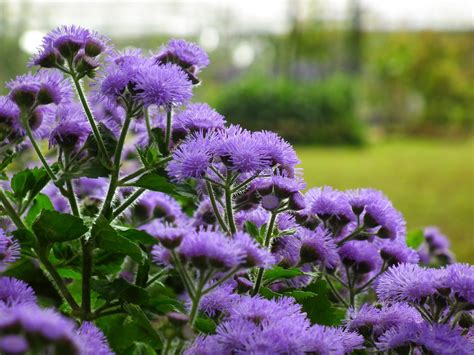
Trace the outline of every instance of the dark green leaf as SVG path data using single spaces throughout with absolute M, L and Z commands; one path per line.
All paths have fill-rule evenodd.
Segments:
M 214 334 L 216 330 L 217 325 L 216 324 L 212 319 L 205 317 L 207 318 L 202 317 L 198 317 L 195 321 L 195 327 L 201 332 L 205 334 Z
M 160 337 L 143 311 L 140 306 L 129 304 L 124 305 L 124 307 L 127 312 L 132 316 L 134 322 L 146 332 L 156 343 L 161 344 Z
M 122 236 L 136 243 L 140 243 L 148 246 L 152 245 L 157 244 L 157 240 L 146 232 L 134 229 L 130 229 L 126 230 L 118 230 L 118 233 Z
M 253 237 L 257 239 L 259 238 L 260 234 L 260 232 L 257 226 L 253 223 L 249 221 L 246 221 L 245 224 L 245 231 Z
M 295 277 L 304 275 L 304 272 L 297 268 L 293 268 L 287 269 L 277 266 L 269 270 L 266 270 L 264 274 L 264 281 L 267 282 L 272 282 L 279 279 L 287 279 Z
M 163 192 L 170 194 L 174 193 L 174 185 L 168 182 L 168 180 L 163 176 L 159 175 L 155 173 L 149 173 L 140 177 L 137 181 L 133 183 L 134 186 L 143 188 L 154 191 Z
M 148 294 L 146 290 L 142 288 L 129 283 L 121 278 L 119 278 L 112 281 L 103 280 L 99 280 L 91 279 L 91 285 L 92 289 L 96 291 L 104 300 L 110 301 L 118 298 L 131 303 L 136 304 L 144 304 L 148 303 L 149 299 Z
M 11 187 L 14 193 L 14 196 L 18 199 L 22 199 L 26 197 L 29 192 L 30 194 L 30 198 L 32 198 L 42 190 L 50 180 L 49 177 L 44 168 L 33 168 L 24 170 L 14 175 L 11 181 Z
M 103 165 L 100 160 L 96 158 L 89 161 L 81 165 L 78 169 L 74 169 L 74 171 L 69 171 L 65 173 L 61 176 L 61 179 L 72 179 L 80 177 L 97 178 L 102 177 L 106 177 L 110 175 L 110 169 Z
M 138 245 L 130 240 L 118 234 L 114 228 L 110 226 L 105 218 L 100 217 L 93 227 L 91 232 L 97 247 L 107 251 L 126 255 L 130 256 L 133 260 L 139 263 L 143 263 L 146 258 L 146 255 Z
M 423 230 L 419 229 L 417 229 L 409 232 L 406 239 L 407 243 L 408 246 L 416 250 L 420 247 L 424 240 L 425 240 Z
M 114 154 L 117 143 L 117 140 L 113 132 L 107 127 L 103 123 L 99 123 L 98 127 L 99 131 L 104 143 L 108 156 L 107 158 L 111 158 Z M 95 136 L 91 133 L 88 137 L 84 145 L 90 155 L 90 156 L 94 156 L 99 157 L 99 151 Z
M 40 215 L 33 224 L 32 228 L 40 241 L 55 242 L 61 242 L 73 240 L 80 238 L 88 229 L 80 218 L 67 214 L 63 214 L 55 211 L 43 210 Z
M 156 355 L 156 353 L 154 349 L 149 345 L 143 342 L 135 342 L 130 350 L 130 354 L 133 355 Z
M 20 228 L 13 232 L 12 233 L 14 237 L 18 240 L 22 249 L 34 247 L 36 246 L 36 239 L 34 235 L 31 231 L 26 229 Z
M 36 197 L 25 218 L 24 222 L 27 226 L 31 226 L 39 214 L 44 210 L 54 210 L 54 207 L 51 202 L 48 196 L 40 193 Z
M 296 299 L 302 306 L 303 311 L 306 312 L 308 317 L 313 324 L 315 323 L 325 325 L 339 325 L 344 317 L 346 310 L 336 306 L 328 299 L 328 288 L 327 283 L 323 280 L 318 280 L 305 288 L 301 291 L 313 293 L 315 296 L 305 297 L 301 299 Z

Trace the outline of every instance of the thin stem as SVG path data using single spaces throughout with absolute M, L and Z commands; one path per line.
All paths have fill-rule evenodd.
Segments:
M 347 307 L 349 306 L 347 302 L 344 299 L 339 293 L 334 286 L 331 281 L 326 274 L 325 276 L 324 276 L 328 284 L 331 289 L 331 290 L 336 297 L 343 305 Z
M 354 308 L 355 298 L 354 285 L 353 281 L 356 281 L 351 279 L 351 275 L 350 272 L 349 267 L 345 266 L 346 273 L 347 279 L 348 288 L 349 292 L 350 305 Z
M 347 242 L 351 240 L 355 237 L 362 231 L 364 230 L 365 226 L 363 225 L 359 227 L 358 227 L 351 233 L 346 237 L 337 243 L 338 248 Z
M 233 193 L 237 192 L 244 187 L 249 183 L 258 177 L 258 174 L 247 179 L 232 190 Z
M 386 262 L 384 261 L 380 272 L 379 272 L 372 278 L 363 285 L 355 290 L 355 294 L 357 294 L 361 292 L 366 288 L 372 284 L 378 277 L 386 271 Z
M 264 241 L 264 248 L 268 248 L 270 244 L 277 215 L 279 214 L 275 213 L 272 213 L 267 227 L 265 240 Z M 252 296 L 254 296 L 258 294 L 263 279 L 264 269 L 262 266 L 261 268 L 259 268 L 254 288 L 252 292 Z
M 80 217 L 80 212 L 76 198 L 74 191 L 74 188 L 71 180 L 67 178 L 66 182 L 67 192 L 67 197 L 72 211 L 74 216 L 79 217 Z M 65 154 L 65 160 L 66 168 L 68 167 L 69 163 L 68 154 Z
M 165 140 L 164 142 L 166 151 L 164 152 L 167 153 L 168 153 L 170 149 L 169 144 L 170 146 L 172 128 L 172 124 L 173 112 L 172 108 L 169 108 L 166 113 L 166 123 Z
M 202 295 L 206 295 L 206 294 L 211 292 L 220 285 L 227 281 L 228 280 L 233 276 L 234 276 L 236 272 L 240 269 L 240 267 L 236 267 L 231 270 L 223 277 L 218 281 L 216 282 L 211 286 L 202 292 Z
M 204 272 L 200 272 L 200 279 L 194 296 L 192 299 L 192 308 L 189 316 L 190 320 L 190 323 L 191 327 L 193 326 L 197 315 L 202 295 L 202 290 L 205 284 L 207 278 Z
M 80 312 L 80 308 L 79 306 L 67 288 L 62 278 L 58 273 L 52 264 L 51 264 L 45 251 L 40 251 L 37 253 L 41 262 L 52 278 L 56 284 L 60 293 L 67 302 L 73 311 Z
M 153 135 L 152 130 L 149 113 L 148 108 L 144 108 L 143 110 L 144 114 L 147 131 L 149 138 L 150 143 L 153 139 Z
M 22 114 L 22 123 L 25 130 L 36 153 L 38 157 L 42 163 L 48 175 L 54 183 L 56 181 L 56 177 L 45 158 L 40 149 L 32 133 L 28 118 L 28 116 Z
M 231 189 L 232 185 L 231 180 L 232 182 L 232 176 L 233 175 L 228 172 L 225 188 L 224 190 L 225 194 L 225 201 L 227 218 L 228 222 L 229 230 L 231 234 L 235 234 L 237 230 L 235 223 L 233 212 L 233 208 L 232 193 Z
M 140 188 L 135 191 L 119 206 L 114 210 L 112 216 L 112 221 L 116 218 L 129 207 L 147 190 L 143 188 Z
M 181 261 L 179 257 L 174 250 L 171 253 L 172 258 L 176 266 L 176 268 L 180 276 L 187 291 L 191 298 L 193 298 L 195 293 L 195 290 L 194 285 L 188 274 Z
M 111 205 L 118 185 L 118 181 L 120 168 L 121 158 L 123 148 L 130 124 L 131 120 L 131 115 L 128 109 L 121 132 L 115 151 L 114 155 L 113 168 L 111 175 L 109 186 L 107 193 L 100 215 L 104 215 L 109 220 L 112 216 Z
M 17 228 L 26 229 L 26 228 L 23 222 L 20 217 L 17 213 L 2 189 L 0 189 L 0 200 L 2 203 L 4 207 L 5 211 L 8 215 Z
M 216 201 L 215 192 L 214 194 L 213 188 L 210 182 L 206 180 L 206 185 L 211 204 L 212 207 L 219 224 L 223 230 L 227 233 L 228 233 L 228 228 L 219 211 Z
M 126 176 L 118 181 L 118 185 L 122 185 L 131 180 L 143 174 L 153 170 L 165 163 L 169 162 L 173 158 L 170 156 L 166 156 L 168 157 L 163 158 L 150 167 L 144 167 Z
M 91 311 L 91 288 L 90 281 L 92 276 L 93 262 L 93 258 L 92 254 L 93 250 L 93 243 L 92 239 L 86 240 L 84 236 L 81 240 L 82 252 L 82 303 L 83 315 L 84 319 L 88 319 Z
M 99 150 L 105 159 L 108 155 L 105 145 L 90 108 L 86 98 L 79 78 L 77 78 L 76 73 L 71 70 L 70 74 L 75 87 L 82 105 L 87 118 L 92 129 L 93 134 L 96 141 L 98 145 Z
M 163 275 L 164 274 L 169 271 L 169 268 L 167 267 L 165 267 L 156 274 L 150 279 L 148 281 L 145 287 L 149 287 L 150 286 L 156 281 L 162 277 Z

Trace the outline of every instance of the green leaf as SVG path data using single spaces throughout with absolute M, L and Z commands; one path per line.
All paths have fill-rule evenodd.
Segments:
M 113 227 L 112 228 L 104 217 L 100 217 L 93 227 L 91 232 L 97 247 L 107 251 L 126 255 L 130 256 L 133 260 L 139 263 L 143 263 L 146 259 L 146 255 L 138 245 L 130 240 L 118 234 L 118 232 Z
M 245 231 L 253 237 L 257 239 L 260 237 L 260 232 L 257 226 L 253 223 L 249 221 L 246 221 L 245 224 Z
M 157 240 L 146 232 L 134 229 L 129 229 L 125 230 L 118 230 L 118 233 L 122 236 L 132 241 L 132 242 L 136 242 L 149 246 L 157 244 Z
M 50 180 L 48 174 L 44 168 L 33 168 L 24 170 L 14 175 L 11 181 L 11 187 L 14 193 L 14 196 L 18 199 L 22 199 L 26 197 L 29 192 L 30 194 L 30 198 L 32 198 L 42 190 Z
M 149 345 L 143 342 L 135 342 L 130 350 L 130 354 L 133 355 L 156 355 L 156 353 L 154 349 Z
M 144 289 L 135 285 L 131 284 L 124 280 L 120 278 L 111 281 L 105 280 L 101 280 L 91 279 L 91 285 L 92 289 L 96 291 L 101 297 L 107 301 L 110 301 L 119 298 L 125 301 L 135 304 L 147 304 L 149 300 L 148 292 Z
M 304 275 L 304 272 L 297 268 L 293 268 L 287 269 L 277 266 L 269 270 L 266 270 L 264 274 L 264 281 L 267 282 L 272 282 L 279 279 L 287 279 L 295 277 Z
M 156 343 L 161 344 L 161 340 L 158 334 L 147 317 L 143 311 L 140 306 L 130 304 L 126 304 L 124 307 L 128 314 L 132 316 L 134 322 L 146 332 Z
M 96 158 L 89 161 L 81 165 L 78 169 L 74 169 L 73 171 L 69 171 L 65 173 L 61 176 L 61 180 L 72 179 L 80 177 L 96 178 L 109 176 L 112 171 L 101 163 L 100 159 Z
M 29 210 L 26 216 L 24 221 L 27 226 L 31 226 L 39 214 L 44 210 L 54 210 L 54 207 L 49 198 L 47 195 L 40 193 L 34 200 L 32 205 Z
M 149 190 L 171 194 L 175 193 L 174 192 L 174 185 L 168 182 L 168 180 L 163 176 L 159 175 L 155 173 L 149 173 L 140 177 L 137 181 L 132 184 L 137 187 L 141 187 Z
M 80 218 L 67 214 L 63 214 L 56 211 L 43 210 L 40 215 L 33 224 L 32 228 L 40 241 L 55 242 L 63 242 L 77 239 L 79 238 L 88 231 L 88 229 Z
M 342 308 L 334 306 L 334 304 L 328 299 L 328 287 L 326 281 L 322 280 L 318 280 L 305 288 L 301 291 L 313 293 L 314 296 L 299 298 L 301 299 L 296 298 L 297 302 L 301 304 L 304 312 L 306 312 L 308 317 L 312 324 L 316 323 L 324 325 L 340 325 L 344 317 L 346 310 Z
M 30 230 L 21 228 L 12 232 L 13 236 L 17 239 L 20 244 L 21 248 L 24 249 L 34 247 L 36 246 L 36 239 L 34 235 Z
M 424 241 L 425 240 L 423 230 L 419 229 L 417 229 L 409 232 L 407 235 L 406 241 L 408 246 L 416 250 L 419 248 Z
M 57 268 L 57 270 L 59 274 L 62 278 L 67 278 L 78 281 L 82 280 L 82 274 L 79 272 L 72 269 L 64 268 Z
M 194 326 L 201 332 L 205 334 L 214 334 L 216 330 L 217 325 L 216 324 L 212 319 L 205 317 L 207 318 L 201 317 L 197 317 L 199 318 L 196 318 Z

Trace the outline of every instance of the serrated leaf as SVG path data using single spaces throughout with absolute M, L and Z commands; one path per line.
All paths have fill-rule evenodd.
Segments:
M 40 193 L 36 197 L 25 218 L 24 222 L 27 226 L 31 226 L 40 213 L 44 210 L 54 210 L 54 207 L 50 200 L 48 196 Z
M 151 245 L 157 244 L 157 240 L 149 234 L 144 231 L 133 229 L 129 229 L 125 230 L 118 230 L 118 233 L 122 236 L 136 243 L 140 243 L 144 245 L 150 246 Z
M 60 213 L 56 211 L 43 210 L 32 226 L 33 230 L 40 241 L 53 242 L 63 242 L 78 239 L 88 231 L 88 229 L 80 218 L 67 214 Z
M 122 236 L 112 227 L 109 224 L 104 217 L 100 217 L 92 229 L 91 233 L 95 241 L 95 245 L 99 248 L 107 251 L 126 255 L 130 256 L 133 260 L 139 263 L 144 263 L 146 256 L 140 247 L 134 242 Z
M 425 239 L 423 231 L 424 230 L 418 229 L 410 231 L 407 235 L 406 240 L 407 245 L 412 248 L 416 250 L 421 246 Z
M 145 289 L 129 283 L 123 279 L 119 278 L 112 281 L 104 280 L 99 280 L 91 279 L 91 285 L 92 289 L 96 291 L 102 298 L 108 301 L 119 298 L 125 301 L 135 304 L 148 304 L 149 298 L 147 291 Z
M 73 171 L 69 171 L 63 174 L 61 177 L 62 180 L 71 179 L 82 177 L 94 178 L 105 177 L 109 176 L 111 172 L 110 169 L 105 166 L 100 160 L 96 158 L 89 161 L 83 164 L 77 169 Z
M 135 323 L 143 329 L 156 343 L 161 344 L 161 340 L 158 334 L 147 317 L 143 311 L 140 306 L 129 304 L 124 305 L 124 307 L 127 312 L 131 315 Z
M 168 182 L 168 180 L 163 176 L 159 175 L 155 173 L 149 173 L 142 176 L 136 181 L 133 184 L 133 186 L 139 187 L 154 191 L 167 193 L 170 194 L 174 194 L 174 185 Z
M 21 228 L 12 232 L 13 235 L 20 244 L 21 248 L 24 249 L 34 247 L 36 246 L 36 239 L 34 235 L 31 231 L 26 229 Z

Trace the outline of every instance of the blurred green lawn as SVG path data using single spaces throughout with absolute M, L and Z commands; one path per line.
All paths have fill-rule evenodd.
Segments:
M 406 218 L 409 230 L 428 225 L 437 225 L 450 237 L 453 249 L 459 261 L 474 262 L 474 140 L 459 142 L 407 140 L 403 139 L 374 144 L 362 149 L 347 148 L 297 147 L 304 171 L 304 175 L 309 187 L 327 185 L 342 189 L 362 187 L 371 187 L 383 190 Z

